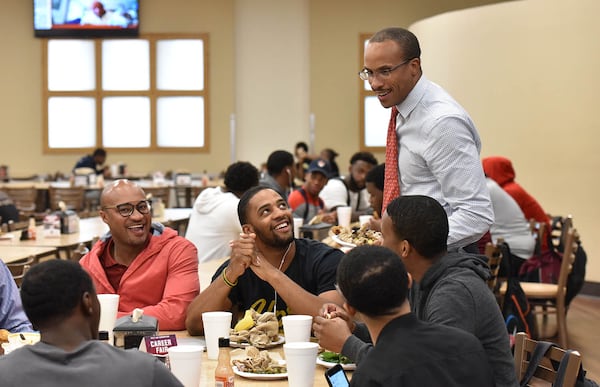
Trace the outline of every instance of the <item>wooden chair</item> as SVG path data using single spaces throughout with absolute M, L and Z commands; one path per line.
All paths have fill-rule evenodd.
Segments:
M 544 358 L 535 370 L 534 377 L 530 382 L 529 386 L 552 386 L 556 379 L 557 372 L 550 361 L 560 362 L 565 354 L 565 349 L 554 347 L 549 349 Z M 531 356 L 537 345 L 537 340 L 529 339 L 523 331 L 516 334 L 514 353 L 514 357 L 516 373 L 519 383 L 523 378 L 530 362 Z M 578 352 L 574 351 L 569 355 L 565 376 L 563 382 L 563 386 L 570 387 L 574 386 L 581 363 L 581 357 Z
M 166 207 L 170 207 L 170 201 L 171 187 L 144 187 L 143 189 L 147 197 L 151 194 L 150 200 L 156 201 L 157 198 L 160 198 Z
M 35 262 L 35 256 L 30 256 L 30 257 L 16 261 L 5 264 L 9 269 L 18 288 L 20 287 L 25 274 L 29 269 Z
M 52 211 L 59 209 L 59 202 L 63 201 L 68 209 L 73 210 L 77 212 L 81 212 L 85 210 L 85 191 L 83 187 L 65 187 L 67 188 L 50 186 L 49 189 L 49 204 Z
M 568 337 L 566 325 L 566 306 L 565 301 L 567 278 L 571 271 L 578 245 L 578 233 L 574 228 L 570 228 L 566 235 L 566 241 L 558 280 L 557 284 L 526 282 L 521 282 L 521 286 L 529 301 L 533 309 L 533 313 L 543 316 L 543 322 L 547 323 L 547 317 L 551 315 L 555 315 L 558 335 L 558 344 L 565 349 L 568 345 Z M 503 295 L 506 291 L 506 285 L 500 287 L 500 294 Z
M 16 207 L 19 211 L 20 217 L 22 221 L 26 221 L 30 215 L 36 215 L 36 207 L 38 191 L 35 187 L 31 186 L 32 187 L 14 188 L 5 188 L 4 190 L 11 199 Z

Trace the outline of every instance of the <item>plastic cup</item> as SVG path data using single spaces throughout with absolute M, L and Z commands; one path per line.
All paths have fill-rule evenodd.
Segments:
M 349 206 L 339 206 L 341 207 L 337 207 L 337 213 L 338 225 L 344 227 L 349 228 L 351 220 L 352 210 L 353 209 Z
M 230 331 L 232 316 L 232 312 L 224 312 L 218 311 L 216 312 L 204 312 L 202 315 L 207 352 L 208 359 L 214 360 L 218 359 L 219 350 L 218 343 L 219 336 L 228 338 L 230 335 Z
M 306 342 L 296 342 L 292 343 L 284 343 L 284 352 L 286 360 L 289 386 L 292 387 L 309 387 L 313 386 L 316 363 L 316 359 L 318 351 L 318 343 Z
M 119 302 L 119 294 L 99 294 L 97 295 L 100 305 L 100 314 L 99 331 L 107 331 L 109 340 L 108 341 L 112 346 L 114 342 L 113 338 L 114 336 L 113 331 L 117 317 L 118 308 Z
M 288 315 L 282 317 L 285 340 L 287 343 L 298 342 L 310 342 L 310 337 L 312 325 L 312 316 L 306 315 Z
M 370 220 L 374 217 L 371 215 L 360 215 L 359 218 L 359 222 L 361 227 L 366 224 L 369 224 Z
M 181 345 L 168 348 L 168 360 L 171 371 L 182 384 L 186 387 L 198 387 L 200 383 L 202 353 L 205 347 L 198 345 Z
M 303 224 L 303 219 L 294 217 L 293 219 L 294 227 L 294 237 L 296 238 L 300 238 L 300 228 Z

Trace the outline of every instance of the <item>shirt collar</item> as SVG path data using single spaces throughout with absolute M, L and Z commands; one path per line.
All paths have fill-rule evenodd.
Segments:
M 420 78 L 413 88 L 404 100 L 400 104 L 396 106 L 402 119 L 406 119 L 415 108 L 424 95 L 427 88 L 427 78 L 422 74 Z

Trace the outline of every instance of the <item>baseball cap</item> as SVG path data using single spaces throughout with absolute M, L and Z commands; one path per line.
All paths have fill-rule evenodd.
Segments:
M 308 173 L 317 172 L 322 173 L 325 177 L 329 178 L 329 177 L 331 173 L 331 168 L 329 162 L 326 160 L 319 158 L 320 159 L 316 159 L 311 162 L 307 171 Z

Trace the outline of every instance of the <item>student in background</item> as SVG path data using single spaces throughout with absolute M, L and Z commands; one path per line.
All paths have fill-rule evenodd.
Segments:
M 347 175 L 343 178 L 330 179 L 319 195 L 325 203 L 325 210 L 335 212 L 336 208 L 340 206 L 352 206 L 352 221 L 357 221 L 360 215 L 371 214 L 373 210 L 370 206 L 369 201 L 369 194 L 366 189 L 365 178 L 368 172 L 378 164 L 377 159 L 369 152 L 357 152 L 351 157 Z
M 369 201 L 370 205 L 373 209 L 373 217 L 369 222 L 369 228 L 377 231 L 381 231 L 381 223 L 383 199 L 383 195 L 385 172 L 385 164 L 383 163 L 370 170 L 365 179 L 367 192 L 369 193 Z
M 339 155 L 334 149 L 330 148 L 326 148 L 321 151 L 320 156 L 323 159 L 328 161 L 331 167 L 331 173 L 329 177 L 331 178 L 335 178 L 340 176 L 339 167 L 336 161 L 336 159 Z
M 223 187 L 213 187 L 204 189 L 195 200 L 187 228 L 185 237 L 197 247 L 199 262 L 204 262 L 229 256 L 231 251 L 229 244 L 231 240 L 237 239 L 242 230 L 237 214 L 238 199 L 249 189 L 257 185 L 259 180 L 258 171 L 250 162 L 236 162 L 228 167 L 225 173 Z
M 288 201 L 295 217 L 302 218 L 305 225 L 316 217 L 320 217 L 319 222 L 331 223 L 335 222 L 335 216 L 331 213 L 324 212 L 324 203 L 319 194 L 327 182 L 331 172 L 330 165 L 325 159 L 316 159 L 311 162 L 306 174 L 306 178 L 302 187 L 292 192 L 289 196 Z
M 107 178 L 109 174 L 109 170 L 107 166 L 104 166 L 106 160 L 107 154 L 105 150 L 101 148 L 97 148 L 91 155 L 87 155 L 78 160 L 76 164 L 73 169 L 73 171 L 79 168 L 88 168 L 94 170 L 97 175 L 103 174 Z
M 284 150 L 277 150 L 270 154 L 267 161 L 267 174 L 259 180 L 259 185 L 271 188 L 277 192 L 286 200 L 294 185 L 294 180 L 295 176 L 294 171 L 294 157 L 291 153 Z

